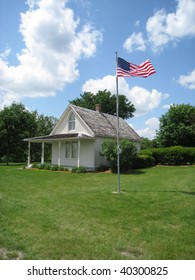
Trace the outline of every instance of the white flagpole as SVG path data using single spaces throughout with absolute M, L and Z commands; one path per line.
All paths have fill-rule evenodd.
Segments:
M 118 180 L 118 193 L 120 193 L 120 151 L 119 134 L 119 102 L 118 85 L 118 77 L 116 72 L 116 106 L 117 122 L 117 164 Z M 118 55 L 116 51 L 116 70 L 117 72 L 118 62 Z

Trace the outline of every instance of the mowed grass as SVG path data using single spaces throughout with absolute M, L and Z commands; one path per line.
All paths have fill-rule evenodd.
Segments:
M 97 259 L 195 259 L 195 166 L 179 167 L 157 167 L 135 171 L 127 175 L 121 175 L 121 194 L 113 194 L 117 189 L 117 174 L 97 173 L 75 174 L 70 173 L 20 169 L 16 166 L 0 166 L 0 259 Z

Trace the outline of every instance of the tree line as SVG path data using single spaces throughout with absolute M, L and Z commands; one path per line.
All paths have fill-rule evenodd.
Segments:
M 156 131 L 156 136 L 154 140 L 150 140 L 146 138 L 142 138 L 142 147 L 144 148 L 167 147 L 180 145 L 186 147 L 195 147 L 195 107 L 189 104 L 175 104 L 170 107 L 167 113 L 161 116 L 159 120 L 160 122 L 160 126 L 158 131 Z M 94 109 L 96 103 L 102 104 L 102 112 L 114 115 L 116 115 L 116 95 L 112 95 L 110 91 L 105 90 L 103 91 L 99 91 L 95 94 L 90 92 L 86 92 L 80 95 L 80 97 L 70 102 L 78 106 L 84 107 L 90 109 Z M 125 119 L 132 118 L 134 113 L 136 109 L 132 103 L 123 95 L 119 95 L 119 116 Z
M 4 107 L 4 109 L 0 111 L 0 162 L 25 162 L 27 158 L 27 143 L 21 140 L 36 136 L 49 135 L 57 122 L 57 118 L 50 116 L 39 115 L 37 111 L 29 112 L 22 103 L 14 103 L 9 106 Z M 172 105 L 167 113 L 161 116 L 159 129 L 154 140 L 150 140 L 146 138 L 142 138 L 142 148 L 167 147 L 180 145 L 186 147 L 195 147 L 195 107 L 189 104 L 182 104 L 178 105 Z M 114 95 L 109 91 L 105 90 L 103 91 L 99 91 L 95 94 L 89 92 L 85 92 L 75 99 L 69 102 L 75 105 L 94 110 L 96 104 L 102 104 L 102 112 L 114 115 L 116 115 L 116 95 Z M 123 95 L 119 95 L 119 116 L 125 119 L 132 118 L 135 111 L 136 110 L 133 104 Z M 31 155 L 32 161 L 40 161 L 41 153 L 41 145 L 34 143 L 31 146 Z M 50 160 L 51 154 L 51 148 L 48 143 L 45 147 L 45 156 L 46 160 Z
M 23 141 L 24 138 L 28 138 L 36 136 L 46 135 L 50 134 L 50 133 L 57 121 L 56 117 L 50 117 L 42 115 L 44 114 L 39 115 L 37 111 L 29 112 L 22 103 L 14 103 L 9 106 L 4 107 L 4 109 L 0 111 L 0 162 L 4 162 L 8 164 L 10 162 L 25 162 L 27 159 L 27 143 Z M 41 148 L 39 144 L 33 143 L 32 145 L 31 154 L 32 160 L 36 161 L 40 161 L 41 153 Z M 46 157 L 50 157 L 50 148 L 46 145 L 45 153 Z

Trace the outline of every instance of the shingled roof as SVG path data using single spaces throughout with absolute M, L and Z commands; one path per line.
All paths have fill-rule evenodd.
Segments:
M 116 138 L 117 132 L 117 117 L 112 115 L 84 108 L 71 104 L 72 109 L 80 116 L 94 134 L 94 136 L 107 137 L 112 138 Z M 122 138 L 126 138 L 132 141 L 139 142 L 141 141 L 141 139 L 137 133 L 121 118 L 119 118 L 119 137 Z
M 93 137 L 105 137 L 112 138 L 116 138 L 117 134 L 117 117 L 112 115 L 92 110 L 81 107 L 71 104 L 69 105 L 75 113 L 81 118 L 91 131 L 94 135 L 92 136 L 82 133 L 65 133 L 59 134 L 52 133 L 49 135 L 35 137 L 23 139 L 25 140 L 23 141 L 40 142 L 44 141 L 48 142 L 52 142 L 57 140 L 81 138 L 86 139 L 93 139 Z M 137 133 L 121 118 L 119 118 L 119 137 L 129 139 L 130 141 L 139 142 L 142 140 Z

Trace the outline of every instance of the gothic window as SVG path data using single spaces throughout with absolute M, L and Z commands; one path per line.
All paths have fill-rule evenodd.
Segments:
M 68 127 L 70 132 L 70 130 L 75 130 L 75 116 L 73 112 L 72 112 L 69 118 Z

